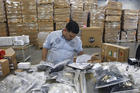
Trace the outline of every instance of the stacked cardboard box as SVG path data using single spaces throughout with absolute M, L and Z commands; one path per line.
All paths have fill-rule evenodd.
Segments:
M 123 19 L 123 29 L 126 30 L 130 30 L 137 29 L 138 17 L 138 10 L 129 10 L 127 9 L 122 12 L 124 12 Z
M 23 28 L 24 32 L 21 34 L 28 35 L 29 35 L 30 43 L 36 45 L 37 45 L 37 37 L 38 31 L 37 30 L 38 26 L 37 23 L 24 23 L 24 27 L 23 25 L 24 29 Z
M 14 70 L 17 69 L 17 64 L 16 55 L 15 51 L 11 48 L 9 48 L 5 50 L 6 52 L 5 59 L 6 57 L 9 61 L 9 64 L 10 70 Z
M 22 4 L 21 0 L 12 0 L 8 1 L 8 0 L 6 2 L 6 6 L 7 12 L 6 10 L 7 14 L 8 22 L 10 35 L 17 35 L 16 31 L 17 33 L 17 30 L 20 30 L 18 28 L 19 24 L 20 26 L 23 21 L 22 18 L 22 10 L 21 6 Z
M 121 32 L 122 37 L 120 42 L 134 42 L 136 39 L 136 30 L 129 30 L 131 31 L 127 31 Z
M 105 14 L 106 14 L 105 23 L 105 28 L 104 41 L 107 42 L 117 42 L 118 40 L 118 34 L 120 31 L 121 18 L 122 10 L 122 3 L 113 1 L 109 1 L 106 7 Z
M 97 7 L 97 0 L 82 0 L 84 1 L 83 8 L 84 6 L 84 11 L 87 11 L 88 12 L 95 9 L 96 11 Z
M 104 25 L 105 11 L 104 7 L 98 7 L 96 11 L 92 10 L 94 11 L 91 11 L 90 25 L 92 27 L 93 26 L 97 26 L 102 28 L 102 31 L 103 33 Z
M 84 12 L 83 9 L 84 9 L 83 4 L 84 4 L 83 0 L 70 0 L 71 6 L 71 16 L 72 20 L 76 21 L 79 25 L 81 27 L 86 26 L 87 22 L 87 12 Z
M 70 4 L 68 3 L 64 0 L 62 0 L 60 3 L 60 0 L 57 1 L 57 0 L 54 2 L 54 21 L 56 24 L 56 30 L 60 30 L 64 28 L 65 28 L 66 23 L 69 21 L 70 17 Z
M 8 23 L 22 23 L 23 19 L 22 21 L 22 10 L 21 6 L 22 6 L 21 0 L 9 0 L 11 1 L 6 1 L 6 8 L 7 10 L 6 13 L 7 11 Z
M 6 23 L 0 23 L 0 36 L 7 36 L 6 29 Z
M 38 17 L 38 22 L 39 32 L 53 31 L 53 4 L 51 0 L 47 0 L 49 1 L 45 0 L 47 1 L 39 0 L 37 3 Z
M 4 4 L 2 0 L 0 0 L 0 36 L 6 36 L 7 35 L 6 30 L 6 24 L 4 23 L 5 21 L 5 15 L 4 8 Z
M 34 22 L 32 23 L 37 22 L 37 18 L 36 14 L 37 16 L 36 9 L 36 0 L 22 0 L 22 12 L 23 22 L 26 23 L 30 23 Z
M 102 28 L 98 27 L 88 27 L 86 28 L 81 28 L 81 32 L 82 30 L 81 34 L 81 38 L 83 47 L 101 47 L 102 41 L 102 31 L 101 33 Z
M 127 42 L 131 42 L 136 40 L 136 30 L 138 27 L 137 28 L 138 22 L 138 10 L 129 10 L 127 9 L 123 11 L 123 30 L 126 31 L 126 35 L 125 32 L 122 32 L 122 36 L 121 40 Z
M 0 62 L 0 77 L 3 77 L 9 74 L 10 72 L 9 65 L 9 61 L 6 59 L 1 59 Z
M 4 5 L 3 0 L 0 0 L 0 24 L 2 21 L 2 24 L 5 20 L 4 9 Z
M 115 61 L 122 62 L 127 62 L 128 61 L 129 53 L 129 48 L 127 47 L 125 47 L 117 45 L 106 43 L 105 42 L 102 46 L 101 53 L 102 62 L 111 62 Z
M 22 10 L 23 24 L 22 28 L 23 32 L 22 35 L 25 34 L 25 35 L 29 35 L 30 39 L 30 43 L 36 45 L 37 43 L 37 35 L 38 31 L 37 18 L 36 4 L 36 0 L 22 0 Z

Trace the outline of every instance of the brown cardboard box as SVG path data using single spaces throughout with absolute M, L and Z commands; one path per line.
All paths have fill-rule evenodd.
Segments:
M 10 73 L 9 62 L 7 59 L 1 59 L 0 62 L 0 77 L 3 77 L 9 74 Z
M 124 11 L 124 15 L 134 15 L 138 16 L 139 10 L 135 10 L 125 9 Z
M 6 52 L 6 53 L 5 57 L 8 58 L 10 67 L 10 69 L 17 69 L 17 66 L 16 55 L 15 51 L 11 48 L 9 48 L 5 50 Z
M 121 16 L 122 12 L 121 10 L 110 9 L 106 9 L 106 15 L 117 16 Z
M 82 31 L 81 34 L 82 45 L 85 47 L 101 47 L 102 41 L 102 28 L 98 27 L 88 27 L 86 28 L 82 28 L 81 31 Z
M 129 48 L 127 47 L 125 47 L 117 45 L 106 43 L 105 42 L 102 46 L 101 53 L 101 57 L 103 62 L 110 62 L 114 61 L 123 62 L 127 62 L 128 61 L 129 53 Z
M 0 23 L 0 36 L 6 36 L 7 35 L 6 30 L 6 24 L 4 23 Z
M 39 32 L 40 32 L 44 31 L 42 32 L 46 31 L 44 32 L 49 31 L 53 31 L 53 22 L 48 21 L 44 21 L 42 22 L 38 22 Z
M 56 22 L 56 30 L 60 30 L 64 29 L 67 23 L 66 21 L 64 22 Z
M 137 22 L 136 21 L 132 22 L 134 21 L 124 21 L 123 29 L 126 30 L 130 30 L 137 29 Z
M 110 9 L 116 9 L 121 10 L 122 8 L 122 3 L 120 2 L 113 1 L 109 1 L 107 7 L 105 8 Z
M 48 4 L 53 2 L 53 0 L 38 0 L 39 5 L 40 4 L 44 4 L 42 3 L 47 4 L 48 2 Z
M 70 14 L 66 14 L 64 15 L 54 15 L 54 18 L 55 22 L 65 22 L 70 19 Z
M 122 36 L 121 41 L 122 41 L 125 42 L 123 41 L 128 42 L 132 42 L 136 41 L 136 36 L 135 38 L 136 34 L 136 30 L 130 30 L 129 32 L 128 30 L 126 34 L 126 32 L 122 32 Z
M 106 16 L 106 21 L 117 22 L 121 21 L 121 16 Z
M 124 15 L 124 20 L 138 20 L 138 16 L 136 15 Z
M 70 14 L 70 8 L 57 8 L 55 9 L 54 10 L 54 14 L 62 15 L 65 14 Z
M 38 19 L 49 19 L 50 20 L 51 19 L 52 21 L 53 17 L 53 5 L 52 4 L 49 4 L 45 5 L 38 5 L 37 10 L 38 8 Z

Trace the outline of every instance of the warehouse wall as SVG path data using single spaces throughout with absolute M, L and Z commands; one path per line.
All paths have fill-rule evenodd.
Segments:
M 135 9 L 133 10 L 137 9 L 140 9 L 140 0 L 112 0 L 114 1 L 118 1 L 123 3 L 123 9 Z M 107 2 L 107 0 L 98 0 L 98 5 L 101 6 L 105 5 Z

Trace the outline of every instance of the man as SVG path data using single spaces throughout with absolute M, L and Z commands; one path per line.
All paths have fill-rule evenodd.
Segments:
M 71 59 L 73 62 L 74 53 L 77 53 L 77 55 L 82 55 L 83 53 L 82 43 L 79 37 L 75 36 L 79 33 L 79 28 L 78 24 L 74 21 L 69 21 L 71 22 L 67 23 L 66 27 L 62 30 L 51 32 L 46 39 L 46 40 L 43 45 L 42 56 L 42 60 L 45 61 L 54 62 L 52 63 L 56 64 L 63 61 L 67 59 Z M 48 52 L 49 49 L 49 54 Z

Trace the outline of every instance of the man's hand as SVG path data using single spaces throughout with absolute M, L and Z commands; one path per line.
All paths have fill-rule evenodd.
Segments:
M 46 58 L 48 53 L 48 49 L 44 48 L 42 50 L 42 60 L 45 61 L 46 61 Z

